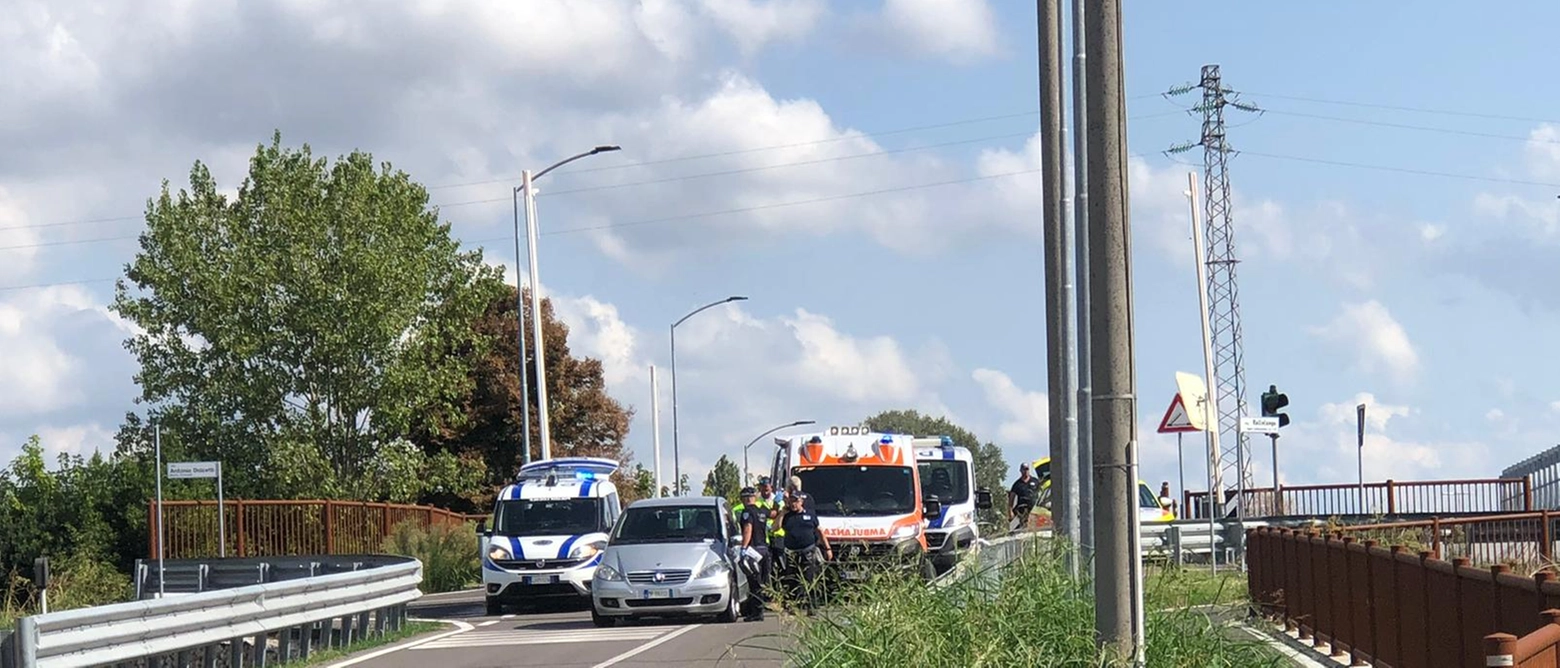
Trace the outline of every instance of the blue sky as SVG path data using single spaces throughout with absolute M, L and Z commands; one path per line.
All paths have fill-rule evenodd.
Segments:
M 1005 448 L 1011 464 L 1044 453 L 1045 362 L 1035 127 L 1038 121 L 1033 2 L 740 0 L 466 3 L 446 8 L 156 2 L 132 10 L 91 2 L 27 2 L 0 20 L 0 61 L 21 75 L 0 82 L 0 136 L 10 148 L 0 163 L 0 455 L 9 458 L 33 432 L 58 451 L 104 448 L 135 395 L 122 327 L 103 310 L 115 277 L 134 251 L 141 207 L 163 178 L 182 185 L 192 160 L 206 160 L 226 187 L 236 186 L 248 156 L 274 129 L 329 156 L 362 147 L 423 180 L 460 237 L 499 264 L 513 260 L 508 191 L 520 172 L 603 142 L 625 147 L 549 174 L 539 187 L 541 281 L 575 329 L 575 350 L 604 359 L 612 391 L 639 411 L 629 443 L 641 461 L 650 457 L 648 364 L 661 367 L 663 464 L 670 471 L 667 325 L 694 307 L 736 293 L 752 300 L 706 312 L 679 328 L 679 430 L 685 469 L 697 475 L 768 427 L 800 418 L 846 424 L 882 409 L 909 407 L 945 414 Z M 1450 3 L 1291 5 L 1125 2 L 1136 314 L 1144 479 L 1176 480 L 1174 439 L 1152 433 L 1174 390 L 1173 372 L 1202 370 L 1184 188 L 1187 170 L 1200 170 L 1200 151 L 1167 158 L 1161 151 L 1198 135 L 1192 95 L 1166 101 L 1159 92 L 1196 79 L 1202 64 L 1220 63 L 1226 82 L 1266 114 L 1230 113 L 1241 299 L 1250 400 L 1271 382 L 1289 393 L 1294 421 L 1281 442 L 1281 475 L 1292 484 L 1353 480 L 1353 405 L 1372 402 L 1367 478 L 1481 478 L 1552 444 L 1560 406 L 1549 345 L 1557 330 L 1553 259 L 1560 219 L 1560 94 L 1546 85 L 1553 3 L 1501 3 L 1472 12 Z M 1259 482 L 1271 475 L 1265 443 L 1254 460 Z M 1203 475 L 1191 445 L 1188 477 Z

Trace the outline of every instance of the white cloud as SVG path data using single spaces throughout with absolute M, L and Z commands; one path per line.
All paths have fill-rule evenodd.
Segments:
M 1006 373 L 981 367 L 972 372 L 972 378 L 981 388 L 986 399 L 1004 418 L 997 430 L 1000 441 L 1005 448 L 1045 451 L 1049 448 L 1048 421 L 1048 400 L 1047 393 L 1023 390 Z
M 886 0 L 882 12 L 882 20 L 892 39 L 903 50 L 963 63 L 994 55 L 998 52 L 998 30 L 994 13 L 986 0 Z
M 95 423 L 60 427 L 42 427 L 37 432 L 41 444 L 47 452 L 68 453 L 73 455 L 88 456 L 97 451 L 106 455 L 113 452 L 116 446 L 114 433 Z
M 827 10 L 826 3 L 821 0 L 700 0 L 704 10 L 710 14 L 721 28 L 733 36 L 744 54 L 749 56 L 772 41 L 799 39 L 814 29 Z
M 1325 326 L 1312 328 L 1312 333 L 1352 354 L 1359 368 L 1368 373 L 1383 372 L 1400 381 L 1410 381 L 1418 372 L 1420 365 L 1419 355 L 1404 329 L 1381 303 L 1371 300 L 1363 303 L 1345 304 L 1338 315 Z

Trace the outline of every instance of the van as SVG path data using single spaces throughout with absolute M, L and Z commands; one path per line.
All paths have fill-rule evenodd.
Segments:
M 515 482 L 502 488 L 494 504 L 491 527 L 485 518 L 477 525 L 487 615 L 502 615 L 504 608 L 561 599 L 589 600 L 591 583 L 612 527 L 622 512 L 618 491 L 609 476 L 621 466 L 617 461 L 603 458 L 573 457 L 538 461 L 522 466 Z

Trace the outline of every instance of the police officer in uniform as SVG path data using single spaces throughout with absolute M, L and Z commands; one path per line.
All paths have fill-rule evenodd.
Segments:
M 750 579 L 750 586 L 753 596 L 753 607 L 757 609 L 761 619 L 762 609 L 767 600 L 764 590 L 771 577 L 771 559 L 768 536 L 767 514 L 761 505 L 755 502 L 756 490 L 750 486 L 739 491 L 742 500 L 737 518 L 741 531 L 743 551 L 750 547 L 760 555 L 755 571 Z
M 832 550 L 822 532 L 816 515 L 804 507 L 804 497 L 794 493 L 786 495 L 787 510 L 781 520 L 784 533 L 783 543 L 790 601 L 801 601 L 808 614 L 812 616 L 816 598 L 816 590 L 825 560 L 832 560 Z

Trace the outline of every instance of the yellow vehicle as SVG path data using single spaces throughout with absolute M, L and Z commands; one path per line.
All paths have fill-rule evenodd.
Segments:
M 1034 473 L 1041 481 L 1039 501 L 1031 514 L 1032 518 L 1028 525 L 1036 527 L 1050 526 L 1051 506 L 1051 457 L 1042 457 L 1032 462 L 1031 467 Z M 1169 522 L 1176 519 L 1175 513 L 1161 503 L 1159 497 L 1146 482 L 1138 480 L 1138 507 L 1140 522 Z

